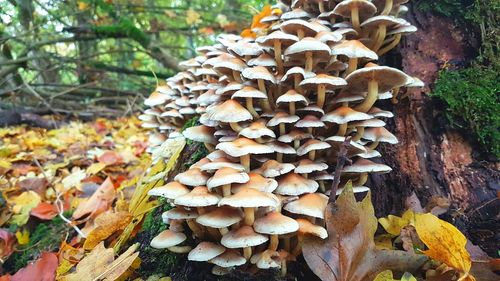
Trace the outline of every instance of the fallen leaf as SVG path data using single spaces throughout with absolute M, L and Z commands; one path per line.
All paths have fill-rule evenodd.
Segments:
M 0 229 L 0 259 L 4 260 L 4 258 L 8 257 L 14 250 L 14 242 L 15 242 L 14 238 L 14 234 L 5 229 Z
M 106 164 L 99 162 L 91 164 L 86 170 L 86 173 L 90 175 L 94 175 L 101 171 L 102 170 L 106 167 Z
M 9 203 L 13 205 L 12 209 L 15 214 L 11 218 L 11 223 L 20 226 L 26 224 L 29 218 L 30 211 L 35 207 L 41 202 L 41 198 L 36 192 L 32 191 L 27 191 L 9 201 Z
M 411 274 L 407 272 L 403 274 L 402 278 L 400 280 L 394 279 L 392 271 L 388 270 L 387 270 L 378 274 L 374 280 L 372 281 L 417 281 L 417 279 Z
M 378 220 L 379 222 L 388 233 L 393 235 L 396 236 L 400 235 L 401 229 L 404 227 L 413 223 L 415 214 L 412 210 L 408 210 L 403 213 L 402 217 L 394 216 L 395 215 L 390 215 L 386 218 L 381 218 Z
M 111 204 L 114 199 L 116 194 L 113 184 L 109 176 L 99 187 L 92 195 L 90 198 L 80 203 L 73 214 L 73 219 L 79 219 L 86 215 L 91 215 L 89 216 L 94 217 L 110 208 Z
M 21 231 L 19 229 L 15 234 L 16 238 L 19 245 L 25 245 L 29 243 L 30 239 L 30 232 L 27 230 L 29 229 L 25 229 Z
M 139 252 L 135 252 L 140 244 L 135 244 L 131 246 L 122 254 L 118 258 L 114 259 L 115 254 L 113 248 L 105 248 L 103 242 L 101 242 L 91 251 L 89 255 L 84 258 L 77 264 L 75 272 L 61 277 L 60 280 L 67 281 L 96 280 L 116 280 L 130 267 L 139 254 Z
M 476 280 L 469 273 L 471 266 L 471 258 L 465 247 L 467 242 L 466 237 L 456 228 L 451 224 L 438 218 L 432 214 L 415 214 L 415 228 L 419 237 L 425 244 L 428 248 L 428 250 L 422 252 L 431 258 L 442 262 L 458 271 L 462 274 L 461 280 Z
M 115 213 L 103 213 L 96 217 L 95 222 L 96 227 L 89 233 L 84 243 L 83 248 L 87 250 L 93 249 L 97 244 L 106 239 L 110 236 L 117 231 L 125 228 L 131 220 L 132 216 L 127 212 L 119 212 Z
M 123 162 L 123 158 L 118 152 L 114 151 L 110 151 L 108 150 L 103 153 L 98 157 L 98 161 L 101 163 L 106 164 L 104 165 L 109 166 L 122 163 Z
M 65 177 L 62 181 L 63 187 L 67 190 L 70 188 L 74 187 L 78 187 L 81 183 L 82 180 L 86 178 L 86 174 L 83 170 L 78 167 L 74 167 L 72 170 L 71 174 Z
M 50 220 L 55 217 L 58 213 L 58 209 L 53 204 L 45 202 L 40 202 L 36 207 L 31 210 L 31 215 L 43 220 Z
M 28 264 L 27 266 L 21 269 L 15 274 L 11 277 L 11 281 L 24 281 L 28 280 L 33 281 L 48 281 L 55 280 L 55 275 L 56 269 L 58 265 L 58 261 L 57 256 L 53 253 L 45 252 L 41 254 L 40 258 L 33 263 Z
M 23 180 L 18 183 L 20 189 L 28 191 L 29 190 L 35 191 L 37 193 L 42 196 L 44 195 L 47 187 L 49 183 L 48 182 L 45 178 L 41 178 L 36 177 L 32 178 L 28 178 Z
M 407 271 L 412 272 L 419 268 L 427 259 L 422 255 L 417 255 L 395 250 L 379 250 L 375 248 L 374 237 L 377 226 L 377 221 L 371 199 L 370 193 L 360 202 L 356 202 L 351 184 L 348 184 L 335 203 L 328 203 L 325 213 L 325 221 L 328 232 L 328 238 L 324 240 L 314 237 L 305 237 L 303 247 L 303 255 L 310 269 L 323 281 L 358 281 L 373 280 L 378 273 L 384 270 Z

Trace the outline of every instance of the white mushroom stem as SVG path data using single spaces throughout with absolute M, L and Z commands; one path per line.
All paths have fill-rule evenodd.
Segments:
M 353 28 L 360 34 L 361 32 L 360 24 L 359 13 L 359 9 L 358 7 L 354 7 L 351 11 L 351 20 Z
M 227 184 L 222 186 L 223 196 L 226 197 L 231 196 L 231 184 Z
M 183 253 L 187 253 L 191 251 L 193 249 L 189 246 L 172 246 L 167 248 L 168 250 L 174 253 L 178 253 L 182 254 Z
M 325 9 L 323 0 L 321 0 L 318 2 L 318 6 L 320 13 L 323 13 Z
M 280 74 L 284 73 L 283 63 L 281 55 L 281 41 L 277 39 L 276 38 L 273 42 L 274 48 L 274 52 L 275 58 L 277 65 L 277 69 Z
M 255 218 L 255 208 L 253 207 L 245 207 L 244 210 L 244 225 L 251 226 L 253 225 Z
M 401 87 L 397 87 L 392 90 L 392 94 L 393 96 L 391 100 L 392 104 L 397 104 L 399 103 L 398 96 L 400 88 Z
M 286 134 L 286 130 L 285 123 L 280 123 L 279 126 L 279 130 L 280 136 L 284 135 Z
M 219 231 L 221 235 L 224 235 L 229 232 L 229 231 L 227 227 L 223 227 L 225 228 L 219 228 Z
M 368 93 L 364 101 L 353 109 L 361 112 L 365 112 L 369 111 L 376 101 L 378 97 L 378 83 L 376 80 L 372 79 L 368 82 Z
M 285 277 L 287 274 L 287 260 L 285 259 L 284 258 L 281 262 L 281 277 Z
M 303 234 L 299 233 L 297 237 L 297 243 L 295 247 L 292 252 L 292 254 L 295 258 L 296 257 L 301 254 L 302 250 L 303 238 L 304 238 Z
M 229 123 L 231 128 L 236 132 L 239 132 L 244 129 L 236 122 L 231 122 Z
M 233 70 L 232 72 L 233 78 L 235 82 L 241 83 L 243 82 L 240 75 L 240 72 Z
M 188 226 L 196 237 L 201 238 L 205 236 L 204 231 L 193 219 L 187 219 L 186 222 Z
M 390 11 L 391 12 L 393 5 L 393 0 L 386 0 L 385 6 L 383 12 L 382 10 L 381 15 L 389 15 Z
M 255 119 L 259 118 L 259 115 L 256 111 L 253 105 L 253 98 L 251 97 L 247 97 L 245 98 L 246 102 L 246 107 L 247 109 L 251 114 L 254 118 Z
M 246 247 L 244 248 L 243 249 L 243 255 L 246 260 L 249 260 L 251 258 L 252 254 L 252 248 L 250 247 Z
M 265 111 L 266 112 L 270 112 L 274 111 L 272 109 L 269 101 L 268 98 L 264 98 L 266 99 L 261 99 L 261 105 Z
M 305 66 L 305 72 L 307 73 L 312 71 L 313 65 L 313 53 L 311 51 L 307 51 L 305 54 L 306 59 Z
M 324 182 L 323 180 L 319 180 L 318 182 L 319 184 L 319 188 L 322 193 L 324 193 L 326 191 L 325 187 Z
M 293 141 L 295 150 L 297 150 L 300 146 L 300 140 L 297 139 Z
M 394 48 L 399 44 L 401 39 L 402 35 L 401 33 L 397 34 L 396 34 L 394 38 L 391 43 L 390 43 L 384 47 L 377 51 L 377 55 L 380 56 L 381 56 Z
M 270 242 L 268 248 L 269 250 L 276 251 L 278 247 L 279 243 L 278 235 L 276 234 L 272 234 L 270 238 Z
M 345 124 L 339 124 L 339 126 L 338 130 L 336 134 L 338 136 L 344 136 L 347 130 L 347 123 L 343 123 Z
M 357 181 L 354 183 L 353 184 L 357 186 L 361 186 L 365 184 L 367 182 L 368 178 L 368 173 L 366 172 L 361 174 L 360 175 Z
M 352 139 L 353 141 L 357 141 L 361 139 L 363 137 L 365 130 L 365 128 L 361 126 L 357 126 L 359 127 L 356 127 L 356 134 Z
M 248 172 L 250 171 L 250 167 L 251 163 L 250 154 L 248 154 L 240 156 L 240 162 L 244 167 L 246 172 Z
M 267 92 L 267 89 L 266 89 L 264 80 L 260 79 L 257 79 L 258 87 L 260 91 L 269 96 Z
M 354 58 L 349 58 L 348 64 L 348 68 L 345 75 L 347 76 L 348 75 L 357 69 L 358 65 L 358 58 L 356 57 L 352 57 Z
M 325 102 L 326 90 L 326 85 L 322 84 L 321 84 L 319 85 L 318 86 L 317 93 L 318 97 L 317 104 L 320 108 L 323 108 Z
M 294 115 L 296 111 L 296 109 L 295 102 L 291 101 L 293 102 L 289 102 L 289 113 L 292 115 Z
M 372 48 L 373 51 L 378 52 L 378 51 L 382 45 L 385 39 L 387 28 L 386 29 L 386 24 L 381 24 L 378 28 L 377 32 L 374 34 L 376 34 L 374 39 L 375 39 L 374 44 Z
M 317 151 L 313 150 L 309 152 L 308 155 L 309 159 L 312 161 L 314 161 L 316 156 L 316 152 Z
M 277 161 L 281 163 L 283 162 L 283 153 L 277 153 L 276 160 Z
M 373 150 L 377 148 L 379 144 L 379 141 L 376 141 L 374 142 L 368 146 L 369 149 L 373 149 Z

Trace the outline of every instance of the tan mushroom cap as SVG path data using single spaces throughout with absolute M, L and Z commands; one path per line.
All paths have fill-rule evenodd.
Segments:
M 306 193 L 311 193 L 316 192 L 319 187 L 319 185 L 316 181 L 305 178 L 299 174 L 293 173 L 289 173 L 281 177 L 278 181 L 278 186 L 274 193 L 285 195 L 290 195 L 294 196 L 299 195 Z
M 218 72 L 223 75 L 227 75 L 232 77 L 232 71 L 242 72 L 247 66 L 246 63 L 238 58 L 231 58 L 233 59 L 220 61 L 215 64 L 214 65 L 214 69 Z
M 309 159 L 301 159 L 296 165 L 296 167 L 294 171 L 295 173 L 304 174 L 308 174 L 317 171 L 323 171 L 327 169 L 328 169 L 328 165 L 325 163 L 317 161 L 313 161 Z
M 233 99 L 238 98 L 253 98 L 264 99 L 268 98 L 267 95 L 251 86 L 244 86 L 243 88 L 237 91 L 233 94 L 231 98 Z
M 372 119 L 364 120 L 350 123 L 349 126 L 350 127 L 382 127 L 386 125 L 387 124 L 383 121 L 379 119 L 374 118 Z
M 215 129 L 204 125 L 199 125 L 201 126 L 195 126 L 185 129 L 182 133 L 184 137 L 193 141 L 205 143 L 215 144 L 216 140 L 214 136 Z
M 295 154 L 297 153 L 295 149 L 291 146 L 287 144 L 276 141 L 275 141 L 267 143 L 267 145 L 270 147 L 277 153 L 288 154 Z
M 269 160 L 264 163 L 264 165 L 263 163 L 259 169 L 255 170 L 255 172 L 259 173 L 265 177 L 271 178 L 286 174 L 293 170 L 294 170 L 295 166 L 293 164 L 287 163 L 281 163 L 275 160 Z
M 298 222 L 299 226 L 299 233 L 313 235 L 318 237 L 322 239 L 328 238 L 328 234 L 325 228 L 315 225 L 306 219 L 300 218 L 299 218 L 295 220 Z
M 315 37 L 317 39 L 326 44 L 330 44 L 338 42 L 342 40 L 342 35 L 338 33 L 330 31 L 322 31 L 318 33 L 317 33 Z
M 257 246 L 262 244 L 268 241 L 269 237 L 255 232 L 251 226 L 243 226 L 237 229 L 232 230 L 227 233 L 222 237 L 221 242 L 222 245 L 228 248 L 243 248 Z
M 280 256 L 278 251 L 268 249 L 262 252 L 258 253 L 257 253 L 251 257 L 250 261 L 251 263 L 256 265 L 258 269 L 259 268 L 262 269 L 277 268 L 281 267 L 281 261 Z
M 331 51 L 331 55 L 342 55 L 346 56 L 350 58 L 364 58 L 374 60 L 378 60 L 378 55 L 358 40 L 346 40 L 334 46 Z
M 367 120 L 372 118 L 372 116 L 362 112 L 357 111 L 347 106 L 341 106 L 333 111 L 326 114 L 321 118 L 322 121 L 327 122 L 332 122 L 338 124 L 345 124 L 349 122 L 356 121 Z
M 153 196 L 159 196 L 164 197 L 168 199 L 174 199 L 178 197 L 186 194 L 190 192 L 190 191 L 187 187 L 180 183 L 174 181 L 165 185 L 153 188 L 152 189 L 148 191 L 148 195 Z
M 350 143 L 348 150 L 348 155 L 353 155 L 367 152 L 364 146 L 356 142 L 351 140 Z M 325 139 L 325 141 L 333 143 L 332 144 L 332 146 L 339 147 L 345 140 L 345 136 L 332 136 Z
M 278 30 L 271 33 L 266 36 L 258 37 L 256 40 L 256 42 L 265 46 L 272 47 L 274 47 L 274 41 L 277 41 L 276 40 L 280 42 L 282 47 L 285 47 L 299 41 L 298 37 L 294 35 L 285 33 L 280 30 Z
M 248 66 L 255 66 L 270 67 L 274 67 L 277 65 L 276 61 L 273 57 L 266 53 L 263 53 L 257 57 L 249 60 L 248 62 Z
M 246 263 L 246 259 L 242 256 L 236 251 L 227 249 L 224 253 L 223 253 L 212 259 L 209 262 L 221 267 L 226 268 L 228 268 L 242 265 Z
M 333 89 L 342 87 L 347 85 L 347 82 L 343 79 L 339 77 L 332 76 L 325 74 L 320 74 L 304 79 L 300 84 L 300 86 L 304 86 L 306 88 L 314 88 L 314 89 L 319 85 L 323 85 L 328 89 Z
M 240 164 L 239 163 L 235 163 L 230 159 L 226 157 L 220 157 L 202 164 L 198 166 L 201 170 L 202 171 L 209 171 L 218 170 L 224 168 L 231 168 L 240 171 L 244 171 L 245 168 Z
M 194 167 L 196 168 L 191 168 L 188 170 L 175 176 L 174 180 L 182 184 L 189 186 L 200 186 L 205 185 L 209 177 L 209 175 L 204 172 L 203 172 L 198 168 Z
M 317 117 L 313 115 L 307 115 L 304 117 L 294 125 L 295 127 L 300 128 L 320 128 L 325 127 L 325 123 L 323 122 Z
M 368 88 L 368 84 L 370 80 L 376 80 L 378 83 L 378 92 L 384 92 L 392 90 L 394 88 L 403 86 L 412 81 L 412 78 L 403 72 L 395 68 L 384 66 L 380 66 L 372 64 L 369 64 L 363 68 L 356 70 L 350 74 L 345 78 L 348 83 L 348 89 L 355 92 L 366 92 Z
M 288 133 L 279 137 L 278 140 L 278 141 L 286 143 L 289 143 L 293 141 L 298 140 L 308 139 L 313 137 L 312 134 L 300 131 L 301 130 L 294 129 Z
M 292 218 L 288 217 L 284 215 L 279 212 L 274 211 L 268 213 L 264 216 L 260 218 L 256 219 L 253 226 L 256 232 L 266 234 L 276 235 L 280 235 L 294 232 L 298 230 L 299 226 L 297 222 Z
M 236 54 L 241 57 L 248 56 L 256 56 L 260 55 L 263 51 L 262 47 L 261 47 L 257 44 L 256 43 L 246 42 L 243 40 L 231 45 L 228 49 L 230 51 Z
M 315 54 L 315 58 L 323 58 L 321 59 L 329 58 L 331 51 L 329 46 L 315 38 L 311 37 L 306 37 L 301 40 L 295 43 L 286 49 L 284 53 L 285 56 L 295 56 L 304 54 L 307 52 L 312 52 Z
M 293 78 L 293 76 L 298 74 L 302 76 L 302 78 L 306 78 L 316 75 L 312 72 L 308 72 L 307 74 L 303 68 L 298 66 L 294 66 L 288 70 L 280 80 L 281 83 L 283 83 Z
M 208 206 L 217 205 L 222 197 L 217 194 L 210 193 L 206 186 L 197 186 L 189 193 L 178 197 L 174 200 L 174 204 L 179 205 L 190 207 L 204 207 Z
M 262 192 L 270 193 L 274 191 L 277 187 L 278 185 L 277 181 L 271 178 L 266 178 L 259 174 L 254 172 L 250 172 L 248 175 L 249 177 L 249 181 L 245 183 L 237 184 L 236 183 L 233 187 L 232 185 L 232 190 L 234 193 L 238 193 L 241 189 L 252 188 L 258 190 Z
M 386 25 L 388 28 L 397 27 L 403 23 L 399 19 L 393 16 L 382 15 L 378 15 L 365 20 L 365 21 L 361 23 L 361 27 L 370 29 L 372 28 L 376 28 L 380 25 Z
M 386 129 L 383 127 L 374 127 L 376 128 L 371 128 L 365 129 L 365 131 L 362 138 L 368 140 L 373 141 L 384 142 L 392 144 L 396 144 L 398 143 L 398 139 L 391 133 Z
M 208 116 L 210 120 L 228 123 L 231 122 L 240 122 L 253 119 L 251 113 L 246 109 L 238 102 L 235 100 L 230 99 L 221 104 L 214 107 L 209 110 L 207 109 Z
M 292 213 L 297 214 L 305 215 L 317 218 L 324 219 L 324 214 L 326 207 L 328 203 L 328 196 L 320 193 L 309 193 L 311 194 L 306 194 L 302 196 L 297 200 L 291 202 L 285 205 L 284 209 Z
M 376 107 L 372 107 L 367 113 L 373 116 L 378 118 L 379 117 L 384 118 L 382 117 L 389 118 L 395 117 L 393 113 L 389 111 L 385 111 L 381 109 Z
M 194 210 L 187 210 L 183 208 L 179 207 L 175 207 L 175 208 L 169 210 L 165 212 L 164 211 L 165 216 L 169 219 L 175 220 L 194 219 L 198 217 L 198 213 Z
M 286 93 L 282 95 L 276 100 L 277 104 L 284 103 L 296 102 L 300 102 L 305 104 L 307 105 L 308 104 L 308 100 L 302 95 L 293 89 L 291 89 L 286 92 Z
M 177 245 L 181 243 L 187 239 L 186 235 L 182 233 L 169 230 L 164 230 L 159 234 L 155 237 L 154 237 L 150 243 L 150 246 L 157 249 L 162 249 L 172 247 Z
M 227 249 L 220 245 L 210 242 L 204 241 L 199 243 L 196 247 L 189 252 L 188 256 L 188 260 L 193 261 L 207 261 L 212 259 L 220 255 L 226 251 L 226 250 Z
M 209 190 L 224 185 L 236 183 L 244 183 L 249 181 L 249 177 L 248 174 L 239 170 L 228 167 L 225 167 L 218 170 L 207 182 L 207 186 Z
M 389 166 L 382 164 L 376 163 L 366 159 L 361 159 L 356 160 L 352 165 L 346 166 L 345 166 L 342 172 L 345 173 L 386 173 L 392 171 L 392 170 Z
M 296 115 L 290 115 L 289 113 L 285 112 L 277 112 L 274 116 L 273 118 L 268 121 L 267 125 L 273 127 L 278 125 L 282 123 L 294 123 L 301 119 L 300 118 L 300 117 Z
M 298 19 L 302 18 L 309 19 L 313 17 L 313 15 L 306 11 L 300 8 L 295 8 L 290 11 L 286 12 L 281 15 L 281 19 L 284 20 Z M 287 2 L 291 2 L 293 1 L 289 1 Z M 287 1 L 282 1 L 285 2 Z
M 267 128 L 265 120 L 260 120 L 250 124 L 250 125 L 239 132 L 239 135 L 243 136 L 247 138 L 254 139 L 264 137 L 276 138 L 275 134 L 271 129 Z
M 266 67 L 260 66 L 256 66 L 254 67 L 249 67 L 244 70 L 243 69 L 242 76 L 245 78 L 251 80 L 264 80 L 272 83 L 276 83 L 275 77 Z
M 234 157 L 238 157 L 251 154 L 261 154 L 272 153 L 275 151 L 268 146 L 264 144 L 260 144 L 250 139 L 246 138 L 239 138 L 233 141 L 220 143 L 215 148 L 223 151 L 227 154 Z
M 351 18 L 351 10 L 356 7 L 359 9 L 359 17 L 363 19 L 368 18 L 374 15 L 377 10 L 376 6 L 367 0 L 344 0 L 337 4 L 333 10 L 334 14 L 347 18 Z
M 303 30 L 305 36 L 309 36 L 313 37 L 314 36 L 319 32 L 325 29 L 323 28 L 319 28 L 319 27 L 304 20 L 300 19 L 292 19 L 284 22 L 280 25 L 281 30 L 288 34 L 297 34 L 298 29 L 299 30 Z
M 144 101 L 144 104 L 147 106 L 156 106 L 164 104 L 166 102 L 172 98 L 168 95 L 155 91 Z
M 297 149 L 297 155 L 301 156 L 306 154 L 312 151 L 318 150 L 322 150 L 330 148 L 331 146 L 329 143 L 315 139 L 309 139 L 302 145 Z
M 202 225 L 214 228 L 223 228 L 228 227 L 234 224 L 239 222 L 243 219 L 244 215 L 240 208 L 234 208 L 227 206 L 223 206 L 217 208 L 214 210 L 199 216 L 196 218 L 196 222 Z
M 222 198 L 219 203 L 219 206 L 223 206 L 225 205 L 233 207 L 242 207 L 246 208 L 263 207 L 274 207 L 279 204 L 279 200 L 274 194 L 262 192 L 258 190 L 251 188 L 239 188 L 238 192 L 228 197 Z

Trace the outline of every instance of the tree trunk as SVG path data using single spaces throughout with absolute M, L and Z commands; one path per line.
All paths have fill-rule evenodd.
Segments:
M 392 61 L 387 61 L 386 64 L 402 68 L 404 72 L 422 79 L 426 84 L 424 91 L 407 91 L 408 98 L 402 100 L 394 106 L 388 102 L 380 104 L 385 109 L 393 109 L 395 117 L 389 121 L 388 128 L 399 138 L 399 145 L 384 145 L 380 147 L 384 162 L 392 167 L 393 171 L 388 174 L 371 176 L 369 185 L 372 189 L 377 216 L 385 216 L 390 213 L 399 215 L 405 208 L 405 199 L 414 191 L 424 207 L 433 196 L 447 197 L 452 204 L 444 217 L 455 224 L 474 244 L 478 244 L 491 256 L 496 256 L 497 247 L 500 243 L 500 238 L 497 232 L 500 228 L 499 217 L 500 203 L 497 196 L 500 189 L 500 180 L 499 165 L 481 154 L 479 145 L 465 133 L 451 128 L 443 115 L 445 107 L 440 102 L 429 96 L 439 71 L 447 65 L 470 61 L 476 54 L 478 40 L 469 32 L 465 32 L 464 27 L 457 26 L 452 19 L 439 17 L 420 12 L 411 6 L 406 18 L 418 28 L 418 32 L 405 38 L 398 50 L 392 52 L 386 57 L 399 58 Z

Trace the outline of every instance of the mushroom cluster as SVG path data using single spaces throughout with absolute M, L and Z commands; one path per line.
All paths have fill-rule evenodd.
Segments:
M 182 64 L 187 70 L 168 80 L 166 86 L 159 87 L 146 101 L 156 115 L 145 113 L 145 125 L 158 128 L 174 137 L 179 136 L 179 128 L 189 115 L 198 114 L 201 125 L 188 128 L 181 133 L 185 138 L 205 143 L 210 153 L 164 186 L 153 188 L 149 194 L 166 198 L 174 207 L 162 215 L 170 227 L 152 240 L 151 246 L 188 254 L 188 260 L 208 262 L 215 265 L 213 273 L 223 274 L 236 267 L 279 268 L 286 274 L 286 264 L 300 255 L 303 236 L 311 235 L 326 239 L 327 233 L 324 224 L 324 211 L 328 202 L 329 188 L 339 149 L 347 136 L 351 137 L 348 156 L 353 162 L 342 170 L 341 187 L 349 181 L 353 182 L 355 192 L 367 192 L 368 173 L 388 173 L 392 168 L 371 160 L 381 155 L 376 149 L 381 142 L 395 144 L 398 139 L 386 129 L 384 119 L 393 117 L 392 113 L 373 106 L 381 99 L 390 99 L 402 87 L 418 84 L 416 80 L 397 69 L 376 64 L 378 57 L 396 46 L 402 36 L 417 29 L 397 16 L 405 11 L 404 0 L 349 0 L 339 1 L 317 0 L 293 0 L 280 3 L 280 12 L 261 19 L 270 27 L 254 39 L 227 34 L 219 36 L 216 45 L 198 48 L 201 55 Z M 193 248 L 185 242 L 190 234 L 198 244 Z

